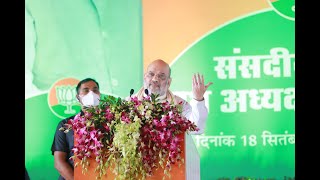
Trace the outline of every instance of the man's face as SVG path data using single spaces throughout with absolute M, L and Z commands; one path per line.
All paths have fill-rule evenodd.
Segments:
M 144 88 L 147 89 L 148 89 L 149 94 L 153 93 L 154 94 L 159 94 L 160 96 L 165 94 L 170 86 L 171 80 L 171 79 L 169 76 L 169 67 L 166 65 L 162 63 L 154 63 L 150 65 L 149 66 L 144 76 Z
M 100 92 L 98 87 L 96 83 L 92 81 L 87 81 L 89 82 L 86 82 L 82 84 L 81 85 L 79 89 L 79 96 L 82 97 L 88 94 L 89 92 L 90 91 L 91 91 L 100 96 Z

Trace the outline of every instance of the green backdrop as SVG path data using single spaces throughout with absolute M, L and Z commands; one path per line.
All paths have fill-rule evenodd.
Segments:
M 198 149 L 201 160 L 201 179 L 232 179 L 239 177 L 284 179 L 295 175 L 295 45 L 295 22 L 282 16 L 277 12 L 269 9 L 237 18 L 209 32 L 192 44 L 182 53 L 177 57 L 171 65 L 173 82 L 170 88 L 176 93 L 187 100 L 191 99 L 191 90 L 192 74 L 198 72 L 203 73 L 206 82 L 210 81 L 214 83 L 208 90 L 205 96 L 209 112 L 205 134 L 193 137 Z M 50 108 L 48 101 L 48 91 L 41 94 L 27 98 L 25 102 L 25 163 L 29 174 L 32 180 L 43 179 L 57 179 L 58 173 L 53 166 L 53 157 L 50 150 L 56 126 L 62 118 L 56 116 L 52 110 L 62 111 L 63 106 L 57 105 Z M 132 84 L 113 90 L 114 94 L 123 97 L 127 96 L 131 88 L 138 89 L 142 84 L 142 38 L 129 39 L 128 44 L 118 44 L 113 50 L 119 53 L 122 46 L 131 47 L 139 49 L 139 58 L 131 59 L 127 66 L 131 66 L 138 75 L 132 76 L 122 76 L 123 71 L 117 69 L 115 76 L 119 82 L 126 82 Z M 125 26 L 129 27 L 135 24 L 141 24 L 141 19 L 137 18 L 129 19 L 124 15 L 120 21 L 109 21 L 110 25 L 114 24 L 120 27 Z M 124 56 L 137 51 L 131 51 L 121 52 L 112 57 L 114 62 L 125 57 Z M 135 1 L 138 10 L 129 13 L 141 15 L 141 1 Z M 74 68 L 79 71 L 83 70 L 87 66 L 79 66 L 75 64 Z M 127 34 L 129 29 L 112 33 Z M 137 35 L 142 34 L 142 29 L 140 25 L 139 33 L 133 30 Z M 123 66 L 126 64 L 115 64 L 111 67 Z M 107 92 L 106 87 L 102 87 L 102 91 Z M 73 109 L 80 109 L 76 105 Z M 117 24 L 121 21 L 122 25 Z
M 295 102 L 295 74 L 294 70 L 295 54 L 295 22 L 280 16 L 270 9 L 245 16 L 227 23 L 205 35 L 185 50 L 171 65 L 173 81 L 171 86 L 173 91 L 190 100 L 192 73 L 203 72 L 206 83 L 212 80 L 213 84 L 208 89 L 205 98 L 210 109 L 204 136 L 192 136 L 198 148 L 201 159 L 201 179 L 211 179 L 228 178 L 232 179 L 240 177 L 285 179 L 284 177 L 295 177 L 295 112 L 294 108 Z

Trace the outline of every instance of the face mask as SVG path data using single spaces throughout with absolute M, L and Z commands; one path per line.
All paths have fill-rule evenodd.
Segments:
M 100 99 L 99 95 L 96 94 L 91 91 L 89 91 L 89 93 L 82 97 L 81 98 L 82 105 L 87 107 L 92 106 L 98 106 L 99 104 L 99 99 Z

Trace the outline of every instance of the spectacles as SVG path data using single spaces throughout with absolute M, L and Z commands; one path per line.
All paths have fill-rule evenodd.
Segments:
M 167 79 L 167 76 L 164 74 L 158 74 L 156 75 L 152 72 L 148 72 L 147 75 L 147 77 L 152 78 L 155 76 L 159 79 L 162 80 L 162 81 Z

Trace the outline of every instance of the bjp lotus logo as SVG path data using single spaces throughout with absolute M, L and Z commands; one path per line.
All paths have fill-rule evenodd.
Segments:
M 273 7 L 275 12 L 279 14 L 281 16 L 287 19 L 295 21 L 295 0 L 268 0 L 269 4 Z
M 66 118 L 71 116 L 75 114 L 80 111 L 80 105 L 77 99 L 76 98 L 76 87 L 79 81 L 80 80 L 78 80 L 74 78 L 64 78 L 55 82 L 50 89 L 49 93 L 48 94 L 48 102 L 50 109 L 54 114 L 60 118 Z

